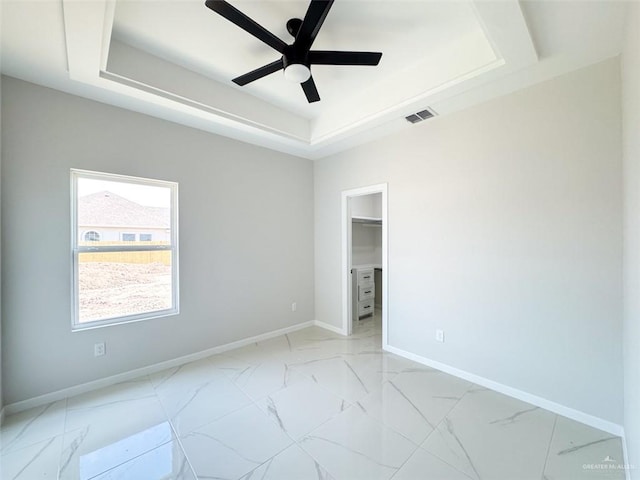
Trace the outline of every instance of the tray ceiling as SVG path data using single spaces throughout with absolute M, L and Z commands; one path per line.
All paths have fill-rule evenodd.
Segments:
M 538 19 L 532 30 L 525 20 L 545 15 L 546 10 L 509 0 L 496 2 L 478 1 L 336 0 L 314 44 L 314 49 L 380 51 L 384 54 L 378 67 L 311 66 L 322 101 L 309 105 L 299 85 L 288 82 L 279 71 L 244 87 L 236 86 L 230 79 L 278 59 L 279 53 L 205 7 L 201 0 L 142 1 L 138 0 L 49 0 L 37 2 L 3 2 L 2 68 L 5 73 L 80 95 L 301 156 L 313 159 L 408 125 L 403 116 L 428 108 L 440 116 L 536 80 L 522 79 L 516 82 L 517 73 L 538 68 L 540 80 L 568 67 L 569 62 L 541 68 L 533 37 L 545 49 L 552 49 L 564 39 L 553 38 L 553 32 L 543 32 L 538 26 L 551 19 Z M 293 40 L 284 27 L 288 18 L 304 18 L 308 1 L 230 0 L 232 4 L 286 42 Z M 623 18 L 623 10 L 599 7 L 590 12 L 611 26 Z M 610 39 L 599 56 L 609 55 L 616 42 Z

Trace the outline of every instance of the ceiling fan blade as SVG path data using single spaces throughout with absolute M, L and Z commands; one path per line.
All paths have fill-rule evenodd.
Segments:
M 232 81 L 238 85 L 243 86 L 254 81 L 264 77 L 279 70 L 283 69 L 283 65 L 282 58 L 269 64 L 263 66 L 250 72 L 233 79 Z
M 205 5 L 212 10 L 225 18 L 252 35 L 281 53 L 283 53 L 287 44 L 283 41 L 224 0 L 206 0 Z
M 311 0 L 311 2 L 295 39 L 294 46 L 305 52 L 310 49 L 328 13 L 333 3 L 333 0 Z
M 311 51 L 309 54 L 309 60 L 311 64 L 328 65 L 354 65 L 377 66 L 383 54 L 379 52 L 362 52 L 340 51 Z
M 314 81 L 312 76 L 307 81 L 301 84 L 303 90 L 309 103 L 313 103 L 319 101 L 320 97 Z

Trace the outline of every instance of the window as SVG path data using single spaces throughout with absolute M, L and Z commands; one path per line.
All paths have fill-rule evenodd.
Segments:
M 98 232 L 94 231 L 89 231 L 85 233 L 84 238 L 85 241 L 100 241 L 100 235 Z
M 71 170 L 72 206 L 73 329 L 77 330 L 140 320 L 178 313 L 178 270 L 177 183 L 118 175 L 77 170 Z M 153 233 L 137 234 L 140 242 L 136 242 L 136 233 L 121 233 L 142 230 Z

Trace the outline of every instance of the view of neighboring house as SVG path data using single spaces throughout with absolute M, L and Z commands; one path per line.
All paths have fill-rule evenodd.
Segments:
M 154 207 L 141 205 L 109 191 L 101 191 L 78 198 L 78 242 L 97 241 L 105 242 L 134 241 L 168 242 L 170 238 L 170 208 Z

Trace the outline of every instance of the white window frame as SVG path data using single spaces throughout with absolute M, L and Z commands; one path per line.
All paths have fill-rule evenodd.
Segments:
M 72 331 L 78 331 L 163 317 L 179 314 L 178 223 L 178 184 L 174 182 L 85 170 L 71 169 L 71 231 L 72 239 L 71 243 L 72 279 Z M 79 284 L 78 259 L 80 253 L 89 252 L 109 252 L 147 251 L 151 250 L 171 250 L 172 284 L 172 308 L 160 310 L 79 323 Z M 171 203 L 170 207 L 171 221 L 171 245 L 121 245 L 99 246 L 80 246 L 78 242 L 79 236 L 77 221 L 78 178 L 85 178 L 160 187 L 169 188 L 171 192 Z

